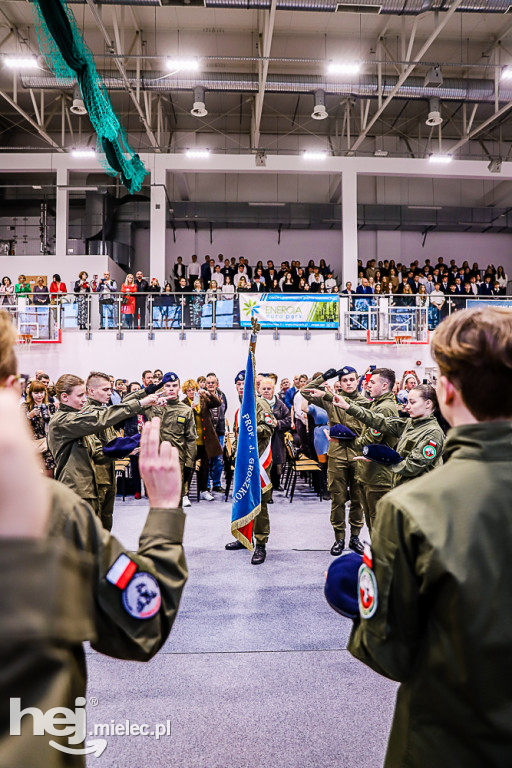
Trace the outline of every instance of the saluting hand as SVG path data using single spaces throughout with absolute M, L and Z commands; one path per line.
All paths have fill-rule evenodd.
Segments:
M 139 460 L 139 466 L 141 477 L 144 483 L 151 508 L 174 508 L 179 506 L 180 502 L 182 481 L 178 450 L 166 441 L 160 442 L 160 418 L 155 418 L 145 424 L 141 436 Z
M 337 394 L 333 396 L 333 403 L 344 410 L 348 409 L 350 405 L 341 395 Z
M 0 538 L 45 538 L 50 513 L 48 484 L 43 476 L 41 463 L 27 427 L 27 423 L 18 405 L 18 399 L 12 391 L 5 390 L 0 393 Z
M 148 395 L 139 401 L 143 407 L 147 407 L 150 405 L 156 404 L 160 396 L 156 393 L 155 393 Z

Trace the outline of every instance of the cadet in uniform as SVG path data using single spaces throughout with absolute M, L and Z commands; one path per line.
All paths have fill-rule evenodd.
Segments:
M 334 530 L 335 541 L 331 549 L 331 555 L 338 556 L 343 552 L 345 545 L 346 524 L 345 520 L 346 514 L 345 506 L 350 494 L 349 522 L 350 528 L 349 548 L 361 554 L 363 550 L 359 535 L 364 523 L 364 516 L 361 495 L 360 469 L 358 463 L 353 461 L 357 454 L 353 441 L 339 440 L 330 440 L 327 454 L 328 488 L 331 495 L 331 524 Z M 358 374 L 352 366 L 346 366 L 337 372 L 331 369 L 310 382 L 301 392 L 307 401 L 326 410 L 329 418 L 329 427 L 341 423 L 359 435 L 363 432 L 360 422 L 345 411 L 334 406 L 332 393 L 326 391 L 315 390 L 325 381 L 338 375 L 344 396 L 351 402 L 355 403 L 362 408 L 369 408 L 370 402 L 358 392 Z
M 375 518 L 377 503 L 393 486 L 393 474 L 390 467 L 379 464 L 373 462 L 360 462 L 361 497 L 367 525 L 371 533 Z M 398 418 L 398 410 L 392 394 L 392 390 L 395 383 L 395 373 L 391 369 L 383 368 L 377 368 L 373 370 L 367 386 L 368 393 L 373 398 L 368 407 L 369 412 L 378 414 L 387 418 L 391 417 Z M 391 435 L 384 435 L 380 430 L 366 426 L 361 433 L 359 437 L 352 442 L 352 446 L 357 455 L 361 455 L 363 446 L 372 443 L 380 443 L 394 449 L 398 439 Z
M 442 414 L 451 426 L 445 445 L 445 463 L 429 474 L 395 488 L 380 501 L 372 539 L 372 568 L 363 565 L 359 572 L 360 618 L 356 618 L 348 647 L 352 654 L 385 677 L 401 682 L 385 762 L 386 768 L 430 768 L 436 766 L 507 768 L 512 764 L 512 692 L 508 673 L 512 643 L 512 623 L 510 615 L 512 540 L 509 534 L 512 490 L 512 313 L 508 308 L 490 307 L 454 313 L 439 325 L 430 346 L 440 372 L 436 388 Z
M 154 404 L 144 408 L 143 412 L 148 420 L 158 416 L 161 420 L 161 426 L 160 433 L 162 441 L 167 441 L 178 450 L 184 483 L 190 480 L 194 469 L 197 452 L 197 435 L 194 411 L 184 403 L 180 402 L 180 380 L 176 373 L 171 372 L 164 375 L 165 382 L 161 388 L 160 397 L 166 400 L 164 405 Z M 143 396 L 144 390 L 139 390 L 128 396 L 123 402 L 130 402 Z M 191 506 L 188 496 L 183 496 L 183 507 Z
M 49 423 L 48 444 L 56 464 L 55 478 L 69 487 L 90 504 L 98 515 L 100 515 L 99 490 L 92 456 L 97 453 L 98 445 L 89 437 L 101 433 L 108 428 L 138 413 L 158 399 L 156 394 L 146 396 L 139 401 L 135 399 L 104 408 L 94 407 L 83 407 L 86 400 L 86 390 L 84 380 L 68 373 L 59 378 L 55 385 L 56 393 L 60 403 L 59 408 Z
M 92 457 L 97 486 L 99 514 L 104 528 L 109 531 L 112 529 L 114 508 L 116 493 L 115 461 L 103 453 L 103 446 L 117 437 L 114 427 L 110 426 L 89 438 L 92 451 Z M 86 393 L 88 397 L 85 407 L 101 414 L 105 406 L 109 403 L 112 391 L 110 377 L 106 374 L 99 372 L 90 372 L 86 382 Z
M 25 495 L 35 492 L 39 503 L 49 507 L 47 540 L 28 548 L 21 540 L 20 519 L 9 527 L 16 541 L 8 541 L 11 554 L 6 563 L 14 565 L 17 557 L 33 554 L 31 560 L 23 561 L 23 570 L 18 579 L 9 578 L 12 588 L 4 591 L 4 599 L 9 597 L 8 610 L 3 611 L 0 626 L 1 696 L 0 703 L 0 768 L 63 768 L 72 764 L 78 768 L 85 766 L 85 758 L 79 754 L 70 756 L 50 746 L 50 736 L 33 736 L 33 721 L 30 715 L 23 718 L 20 737 L 9 734 L 10 697 L 20 698 L 20 708 L 37 707 L 44 713 L 55 707 L 67 707 L 75 711 L 77 697 L 85 705 L 86 668 L 82 642 L 87 639 L 97 651 L 116 658 L 146 661 L 153 657 L 166 640 L 176 615 L 188 572 L 182 546 L 185 516 L 179 506 L 181 482 L 177 452 L 166 443 L 159 446 L 159 421 L 152 425 L 146 425 L 141 440 L 140 466 L 150 502 L 150 508 L 137 553 L 126 549 L 104 529 L 91 506 L 62 483 L 40 477 L 28 456 L 23 467 L 24 485 L 16 484 L 16 473 L 6 465 L 5 436 L 0 439 L 0 473 L 20 498 L 20 515 L 24 516 L 23 507 Z M 16 388 L 15 330 L 7 314 L 0 312 L 0 388 Z M 13 495 L 0 485 L 0 520 L 6 507 L 12 517 L 15 501 Z M 21 454 L 10 435 L 11 461 Z M 32 523 L 34 537 L 44 535 L 36 519 Z M 53 740 L 69 747 L 66 736 L 54 735 Z M 34 506 L 34 497 L 29 495 L 28 504 Z
M 366 408 L 361 408 L 356 404 L 349 402 L 342 396 L 335 396 L 334 401 L 335 405 L 343 409 L 351 416 L 386 435 L 391 435 L 399 439 L 395 449 L 403 459 L 400 463 L 390 465 L 394 486 L 430 471 L 441 464 L 444 441 L 444 434 L 434 414 L 437 407 L 437 399 L 434 387 L 427 384 L 420 384 L 410 390 L 407 408 L 410 417 L 402 418 L 386 417 Z
M 272 494 L 272 486 L 270 482 L 261 491 L 261 510 L 254 520 L 253 532 L 256 544 L 251 560 L 251 564 L 262 564 L 266 558 L 266 546 L 270 533 L 270 523 L 268 509 L 268 502 Z M 256 395 L 256 413 L 258 450 L 260 460 L 269 446 L 277 422 L 273 415 L 272 408 L 264 398 Z M 235 378 L 235 384 L 240 401 L 242 402 L 245 383 L 245 371 L 240 371 Z M 227 550 L 245 549 L 244 544 L 236 540 L 224 545 Z M 234 430 L 235 434 L 234 454 L 236 454 L 236 446 L 238 435 L 238 424 L 239 408 L 235 416 Z M 270 476 L 271 466 L 271 453 L 270 462 L 265 464 L 266 474 Z

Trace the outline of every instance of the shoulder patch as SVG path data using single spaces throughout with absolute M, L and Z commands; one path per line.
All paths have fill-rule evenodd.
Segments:
M 178 416 L 177 418 L 177 422 L 182 424 L 186 422 L 186 418 L 183 416 Z
M 105 576 L 106 580 L 121 590 L 125 588 L 137 569 L 137 564 L 133 561 L 125 554 L 121 554 L 116 560 Z
M 378 603 L 378 591 L 376 579 L 374 572 L 367 564 L 363 563 L 359 569 L 358 578 L 358 599 L 360 615 L 362 619 L 369 619 L 375 614 Z
M 373 428 L 370 429 L 370 434 L 371 434 L 376 437 L 378 437 L 382 435 L 383 434 L 379 431 Z
M 161 604 L 161 597 L 160 588 L 155 578 L 150 574 L 146 572 L 138 572 L 131 580 L 123 591 L 122 598 L 123 607 L 127 613 L 135 619 L 146 620 L 154 617 L 159 611 Z
M 432 443 L 430 441 L 430 443 L 426 445 L 423 449 L 422 453 L 424 457 L 428 459 L 432 459 L 436 457 L 437 453 L 436 449 Z

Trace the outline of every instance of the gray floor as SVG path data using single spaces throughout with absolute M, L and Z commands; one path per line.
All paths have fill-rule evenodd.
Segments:
M 150 736 L 106 736 L 108 744 L 101 758 L 89 758 L 88 766 L 135 768 L 237 768 L 376 767 L 382 764 L 397 685 L 380 677 L 352 658 L 346 649 L 351 622 L 331 611 L 322 595 L 323 574 L 331 559 L 329 552 L 333 537 L 329 521 L 329 502 L 321 502 L 306 492 L 298 493 L 292 505 L 278 492 L 271 510 L 271 533 L 265 565 L 251 566 L 249 553 L 242 551 L 226 552 L 223 545 L 230 540 L 230 504 L 201 502 L 188 510 L 185 545 L 190 574 L 176 623 L 164 649 L 148 664 L 116 661 L 92 652 L 88 652 L 88 697 L 98 706 L 87 706 L 89 732 L 98 723 L 171 723 L 171 734 L 158 740 Z M 147 506 L 143 501 L 116 502 L 114 534 L 127 546 L 135 549 Z

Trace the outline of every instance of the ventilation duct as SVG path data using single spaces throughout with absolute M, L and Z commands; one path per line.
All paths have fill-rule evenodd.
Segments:
M 177 91 L 191 91 L 195 94 L 197 88 L 220 92 L 255 93 L 259 89 L 258 75 L 251 73 L 209 73 L 202 76 L 176 76 L 171 83 L 161 79 L 162 73 L 148 71 L 141 74 L 142 90 L 166 93 Z M 266 84 L 266 93 L 315 93 L 321 90 L 328 94 L 343 97 L 378 98 L 378 77 L 368 75 L 360 76 L 356 82 L 342 82 L 336 79 L 331 81 L 319 76 L 309 76 L 269 74 Z M 412 99 L 429 99 L 436 96 L 442 101 L 495 102 L 494 80 L 450 78 L 445 78 L 442 87 L 424 88 L 422 77 L 409 77 L 399 89 L 395 98 Z M 71 79 L 56 79 L 54 76 L 21 75 L 22 86 L 26 88 L 63 90 L 72 88 L 75 82 Z M 111 73 L 101 73 L 106 89 L 125 91 L 125 82 L 119 77 L 112 77 Z M 500 102 L 512 101 L 512 83 L 500 82 L 498 97 Z M 387 77 L 383 83 L 383 97 L 387 96 L 395 86 L 398 77 Z M 137 80 L 134 72 L 127 72 L 130 84 L 135 90 Z M 196 101 L 204 106 L 204 90 L 203 97 Z
M 379 2 L 375 0 L 344 0 L 340 2 L 336 0 L 277 0 L 276 9 L 280 11 L 334 12 L 394 15 L 418 15 L 427 11 L 443 12 L 449 10 L 451 4 L 445 0 L 383 0 Z M 272 0 L 102 0 L 102 5 L 162 6 L 201 7 L 252 10 L 270 10 Z M 511 12 L 511 0 L 463 0 L 456 12 L 463 12 L 503 14 Z M 72 4 L 85 4 L 87 0 L 68 0 Z

